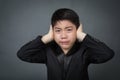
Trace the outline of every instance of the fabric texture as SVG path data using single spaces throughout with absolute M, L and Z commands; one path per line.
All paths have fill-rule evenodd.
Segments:
M 45 44 L 41 41 L 41 37 L 43 36 L 39 36 L 35 39 L 29 42 L 20 48 L 21 49 L 17 52 L 17 56 L 22 60 L 28 62 L 35 63 L 39 63 L 46 64 L 48 75 L 48 80 L 89 80 L 88 73 L 88 68 L 89 64 L 93 63 L 97 64 L 99 63 L 103 63 L 111 59 L 114 55 L 114 53 L 112 49 L 111 49 L 105 44 L 97 39 L 94 38 L 88 34 L 87 34 L 83 41 L 81 42 L 80 43 L 77 39 L 76 41 L 72 48 L 71 48 L 67 54 L 68 55 L 64 55 L 63 52 L 59 46 L 53 41 L 47 44 Z

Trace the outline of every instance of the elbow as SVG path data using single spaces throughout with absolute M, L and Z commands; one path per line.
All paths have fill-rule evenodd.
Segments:
M 24 54 L 26 53 L 20 50 L 17 52 L 17 57 L 21 60 L 26 62 L 30 62 L 30 59 L 27 57 L 28 56 Z
M 110 49 L 110 50 L 104 53 L 103 56 L 100 57 L 102 57 L 99 61 L 98 59 L 98 63 L 104 63 L 110 60 L 114 57 L 115 54 L 113 50 Z
M 17 56 L 20 60 L 25 61 L 24 59 L 23 52 L 20 51 L 20 49 L 17 53 Z
M 108 60 L 112 59 L 114 57 L 115 53 L 111 48 L 108 53 Z
M 111 50 L 101 53 L 99 54 L 101 55 L 97 55 L 93 57 L 92 56 L 91 62 L 96 64 L 103 63 L 104 63 L 110 60 L 114 57 L 115 54 L 113 50 L 109 49 Z

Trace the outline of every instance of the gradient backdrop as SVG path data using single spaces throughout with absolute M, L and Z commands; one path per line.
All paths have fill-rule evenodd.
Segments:
M 50 22 L 51 16 L 54 11 L 59 8 L 70 8 L 76 11 L 80 17 L 82 24 L 83 22 L 83 26 L 84 32 L 85 32 L 91 35 L 104 42 L 111 48 L 115 51 L 115 55 L 114 58 L 109 61 L 105 63 L 99 64 L 91 64 L 89 67 L 89 74 L 90 80 L 120 80 L 120 28 L 120 24 L 119 26 L 120 20 L 120 1 L 118 0 L 42 0 L 0 0 L 0 80 L 47 80 L 47 73 L 46 66 L 43 64 L 33 64 L 21 61 L 21 60 L 17 58 L 16 54 L 17 52 L 20 48 L 22 46 L 26 43 L 35 38 L 39 35 L 44 35 L 49 29 Z

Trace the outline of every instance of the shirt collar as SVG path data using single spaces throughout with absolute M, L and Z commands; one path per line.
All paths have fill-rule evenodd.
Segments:
M 64 54 L 63 50 L 62 50 L 58 44 L 54 41 L 52 41 L 52 43 L 51 47 L 55 53 L 56 56 L 57 54 L 57 56 L 61 54 Z M 72 47 L 68 52 L 66 55 L 67 56 L 69 56 L 75 53 L 79 48 L 81 44 L 78 40 L 76 40 Z

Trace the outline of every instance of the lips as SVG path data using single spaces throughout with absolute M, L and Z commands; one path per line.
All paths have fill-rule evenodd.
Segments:
M 63 45 L 68 45 L 69 43 L 69 41 L 60 41 L 59 43 Z

